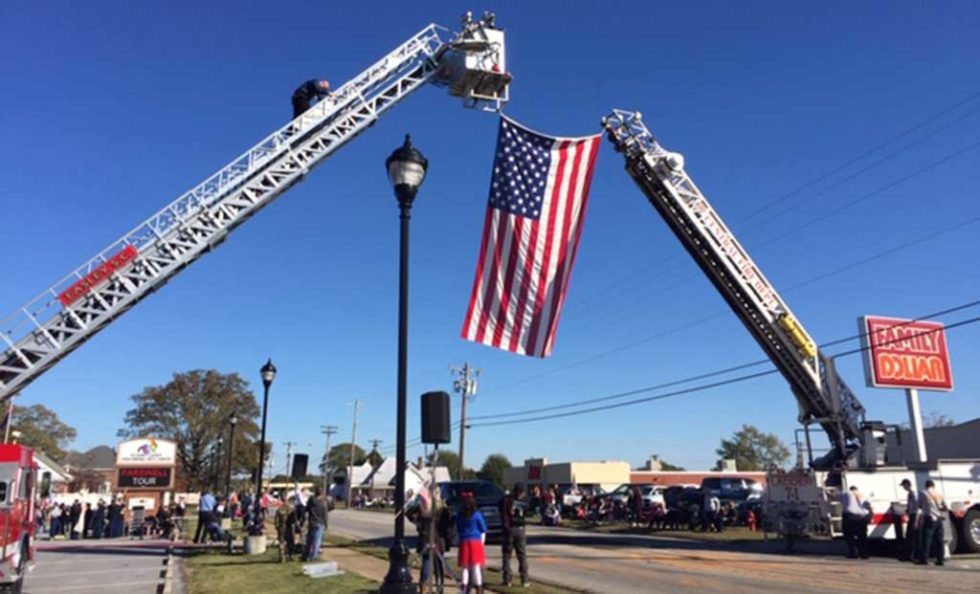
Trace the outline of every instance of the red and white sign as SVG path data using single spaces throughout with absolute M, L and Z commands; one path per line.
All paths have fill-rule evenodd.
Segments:
M 59 300 L 67 306 L 88 294 L 92 289 L 108 279 L 114 273 L 127 265 L 138 256 L 138 250 L 133 245 L 128 245 L 122 250 L 113 255 L 109 259 L 59 295 Z
M 864 360 L 868 387 L 902 388 L 948 391 L 953 389 L 951 368 L 943 324 L 939 322 L 910 320 L 873 316 L 865 316 L 860 319 L 860 327 L 865 354 Z

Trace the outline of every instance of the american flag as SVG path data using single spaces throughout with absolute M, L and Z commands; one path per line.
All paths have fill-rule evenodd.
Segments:
M 599 135 L 577 138 L 550 137 L 534 132 L 503 116 L 500 123 L 491 187 L 476 273 L 469 305 L 462 331 L 462 338 L 520 354 L 546 358 L 551 352 L 582 229 L 594 164 L 600 139 Z

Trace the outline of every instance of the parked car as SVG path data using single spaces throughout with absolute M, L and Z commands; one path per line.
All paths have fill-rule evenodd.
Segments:
M 672 485 L 665 488 L 663 493 L 664 503 L 668 509 L 680 509 L 689 505 L 700 501 L 700 490 L 697 485 L 683 484 L 681 485 Z
M 701 486 L 702 491 L 710 491 L 716 494 L 723 502 L 734 501 L 737 503 L 745 501 L 749 499 L 756 499 L 761 498 L 762 490 L 761 486 L 755 480 L 738 477 L 711 477 L 703 479 Z
M 665 489 L 661 486 L 653 485 L 641 485 L 641 492 L 645 507 L 650 507 L 656 504 L 663 505 L 665 502 L 663 493 Z
M 462 494 L 468 492 L 474 495 L 478 508 L 485 518 L 488 530 L 487 539 L 499 539 L 502 533 L 502 524 L 500 512 L 504 498 L 504 492 L 493 482 L 481 480 L 469 480 L 467 481 L 451 481 L 439 483 L 442 500 L 453 509 L 455 514 L 459 512 L 462 500 Z

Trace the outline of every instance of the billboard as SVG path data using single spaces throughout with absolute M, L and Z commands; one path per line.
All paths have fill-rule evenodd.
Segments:
M 121 442 L 117 446 L 117 466 L 134 465 L 167 466 L 172 466 L 176 464 L 176 442 L 148 437 Z
M 911 320 L 877 316 L 864 316 L 858 320 L 865 354 L 864 359 L 867 384 L 870 387 L 899 388 L 949 391 L 953 389 L 951 368 L 943 324 L 939 322 Z

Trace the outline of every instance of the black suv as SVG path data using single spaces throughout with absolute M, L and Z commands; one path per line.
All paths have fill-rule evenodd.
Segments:
M 453 509 L 455 514 L 459 512 L 463 493 L 468 492 L 473 493 L 478 507 L 486 520 L 488 531 L 487 540 L 499 538 L 502 532 L 502 525 L 500 512 L 504 498 L 504 492 L 493 482 L 480 480 L 468 480 L 466 481 L 454 481 L 439 483 L 443 501 Z

